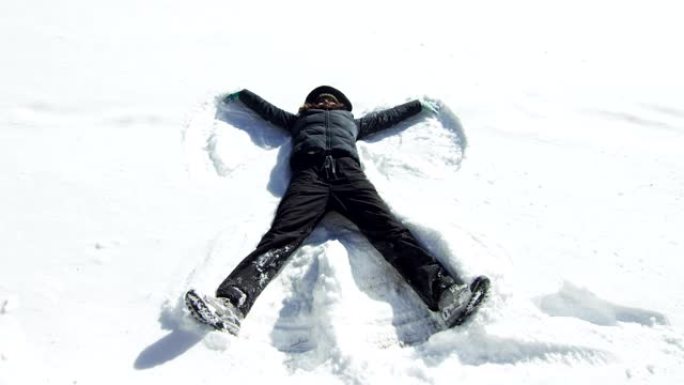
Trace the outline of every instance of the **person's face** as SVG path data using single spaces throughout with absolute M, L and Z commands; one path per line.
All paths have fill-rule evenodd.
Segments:
M 317 97 L 317 103 L 326 105 L 327 106 L 331 106 L 335 105 L 339 103 L 334 97 L 327 95 L 321 95 Z

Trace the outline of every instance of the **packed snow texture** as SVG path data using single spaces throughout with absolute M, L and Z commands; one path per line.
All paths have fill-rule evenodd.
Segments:
M 684 86 L 680 72 L 684 62 L 679 45 L 683 30 L 674 1 L 548 3 L 526 0 L 519 2 L 350 2 L 331 4 L 309 1 L 116 1 L 4 1 L 0 7 L 1 84 L 0 95 L 0 384 L 239 383 L 322 384 L 469 384 L 628 383 L 675 384 L 684 382 L 684 287 L 681 283 L 684 217 Z M 492 279 L 492 292 L 480 312 L 467 325 L 447 330 L 350 221 L 334 213 L 328 215 L 259 298 L 237 337 L 205 329 L 190 319 L 181 296 L 190 287 L 209 294 L 265 233 L 289 181 L 290 137 L 240 104 L 224 104 L 224 95 L 246 87 L 285 110 L 296 112 L 308 91 L 322 83 L 339 87 L 354 102 L 356 117 L 417 98 L 428 98 L 442 106 L 439 115 L 422 114 L 357 144 L 364 170 L 395 214 L 447 268 L 469 279 L 483 273 Z

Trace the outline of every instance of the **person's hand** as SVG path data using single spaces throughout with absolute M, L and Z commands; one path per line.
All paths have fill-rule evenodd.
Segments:
M 240 91 L 232 93 L 224 97 L 224 103 L 233 103 L 239 100 L 239 95 Z
M 436 102 L 431 100 L 421 99 L 420 102 L 423 110 L 431 114 L 437 115 L 438 114 L 440 109 L 440 105 Z

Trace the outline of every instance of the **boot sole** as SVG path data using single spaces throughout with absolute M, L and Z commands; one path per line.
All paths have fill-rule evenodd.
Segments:
M 490 285 L 490 280 L 486 277 L 477 277 L 471 284 L 470 290 L 473 294 L 465 310 L 458 316 L 454 319 L 450 325 L 447 325 L 448 329 L 454 326 L 459 326 L 463 324 L 475 314 L 479 309 L 481 304 L 485 301 L 488 296 Z
M 193 290 L 189 290 L 185 295 L 185 300 L 186 306 L 190 312 L 193 317 L 199 322 L 203 324 L 211 327 L 216 330 L 223 331 L 227 331 L 224 324 L 219 320 L 210 320 L 203 316 L 202 313 L 211 314 L 211 310 L 207 306 L 202 298 Z

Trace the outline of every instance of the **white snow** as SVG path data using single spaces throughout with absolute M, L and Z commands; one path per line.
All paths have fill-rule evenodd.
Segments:
M 162 1 L 8 0 L 0 3 L 0 380 L 0 384 L 179 384 L 268 383 L 291 384 L 524 384 L 625 383 L 678 384 L 684 380 L 684 289 L 680 279 L 684 252 L 684 91 L 681 11 L 675 1 L 472 2 L 462 1 L 352 1 L 329 3 L 310 1 Z M 415 294 L 346 219 L 328 215 L 258 300 L 237 338 L 198 328 L 185 312 L 179 297 L 189 286 L 210 293 L 264 234 L 288 182 L 289 137 L 243 108 L 216 103 L 226 93 L 247 87 L 280 107 L 295 113 L 308 91 L 322 83 L 339 87 L 353 100 L 356 116 L 424 96 L 444 106 L 439 117 L 420 117 L 358 145 L 366 173 L 399 218 L 449 267 L 469 277 L 484 273 L 493 279 L 492 296 L 471 324 L 442 332 Z

